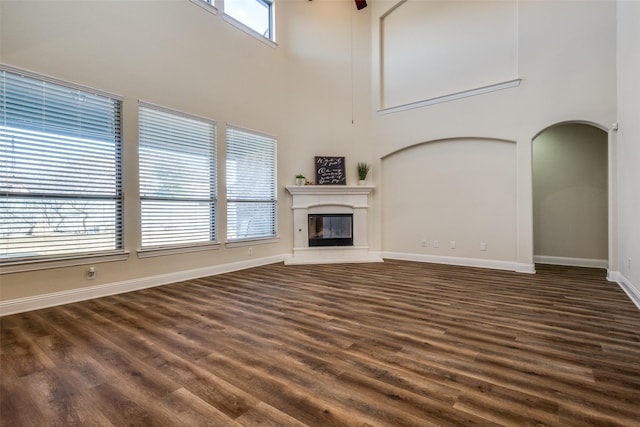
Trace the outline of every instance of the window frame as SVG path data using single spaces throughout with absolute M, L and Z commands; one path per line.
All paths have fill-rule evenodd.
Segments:
M 273 48 L 277 48 L 275 25 L 275 0 L 253 0 L 268 6 L 268 36 L 264 36 L 247 24 L 229 14 L 224 12 L 225 6 L 225 0 L 188 0 L 192 3 L 198 6 L 204 10 L 214 15 L 218 15 L 220 11 L 223 21 L 244 32 L 252 37 Z
M 113 201 L 113 242 L 113 248 L 105 249 L 93 249 L 37 255 L 29 255 L 0 258 L 0 274 L 37 270 L 47 268 L 83 265 L 98 262 L 124 260 L 128 258 L 128 252 L 125 251 L 124 212 L 125 207 L 123 171 L 123 97 L 117 95 L 67 81 L 6 65 L 0 63 L 0 71 L 24 78 L 35 80 L 43 84 L 43 91 L 77 91 L 79 97 L 86 96 L 106 98 L 112 103 L 113 115 L 107 118 L 107 122 L 112 121 L 114 127 L 111 135 L 112 141 L 107 141 L 113 153 L 113 181 L 104 181 L 113 184 L 113 193 L 101 195 L 95 194 L 95 185 L 79 193 L 75 191 L 70 192 L 61 187 L 53 191 L 43 190 L 31 194 L 46 200 Z M 47 127 L 34 131 L 42 136 L 40 138 L 56 137 L 79 143 L 85 140 L 94 138 L 93 134 L 87 130 L 76 133 L 69 133 L 67 128 L 59 128 L 48 121 L 42 123 Z M 7 191 L 0 192 L 1 198 L 9 198 L 18 193 Z M 27 127 L 15 127 L 27 133 L 34 132 Z M 34 172 L 47 171 L 46 164 L 39 169 L 35 167 Z M 92 144 L 83 144 L 84 149 L 93 148 Z M 26 198 L 25 194 L 20 194 L 17 198 Z M 69 112 L 81 111 L 70 108 Z M 57 123 L 63 123 L 68 119 L 64 116 L 64 120 Z M 67 106 L 72 106 L 72 104 L 61 104 Z M 61 154 L 64 158 L 64 149 Z M 104 103 L 105 108 L 109 103 Z M 108 216 L 102 218 L 108 220 Z M 86 123 L 97 123 L 92 121 Z
M 225 0 L 220 0 L 221 6 L 223 13 L 222 13 L 224 21 L 243 31 L 248 34 L 272 47 L 276 47 L 277 46 L 275 34 L 275 0 L 252 0 L 266 6 L 268 10 L 268 27 L 266 36 L 260 33 L 253 28 L 251 26 L 230 14 L 226 10 Z M 202 1 L 207 2 L 207 0 L 199 0 Z

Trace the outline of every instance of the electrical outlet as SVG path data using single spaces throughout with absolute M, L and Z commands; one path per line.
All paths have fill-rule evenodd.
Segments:
M 253 250 L 250 246 L 248 249 L 248 256 L 252 256 L 253 254 Z
M 628 270 L 631 270 L 631 260 L 629 257 L 627 261 L 628 266 Z
M 86 273 L 86 276 L 88 280 L 92 280 L 95 279 L 96 275 L 96 271 L 95 267 L 91 266 L 92 267 L 89 267 Z
M 451 242 L 450 240 L 450 249 L 456 249 L 456 241 L 452 240 Z
M 438 240 L 434 240 L 433 243 L 433 248 L 439 248 L 439 242 Z
M 486 251 L 487 249 L 487 243 L 483 242 L 481 242 L 480 245 L 480 250 L 482 251 Z

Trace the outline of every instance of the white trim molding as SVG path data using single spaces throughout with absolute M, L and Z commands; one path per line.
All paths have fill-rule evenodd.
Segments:
M 116 251 L 84 255 L 83 254 L 73 255 L 51 258 L 36 258 L 32 260 L 24 259 L 13 262 L 8 261 L 0 266 L 0 275 L 23 272 L 57 268 L 93 264 L 127 260 L 129 256 L 129 252 Z
M 377 111 L 379 115 L 384 115 L 408 110 L 460 99 L 515 87 L 519 86 L 522 80 L 523 79 L 518 78 L 485 86 L 462 91 L 415 102 L 400 105 L 391 107 L 382 108 Z
M 596 268 L 602 268 L 606 269 L 608 265 L 608 260 L 604 259 L 575 258 L 571 257 L 544 256 L 543 255 L 534 255 L 534 263 L 557 265 L 581 267 Z
M 188 270 L 84 288 L 4 301 L 0 301 L 0 316 L 9 315 L 102 297 L 179 282 L 187 280 L 232 272 L 254 267 L 286 261 L 291 264 L 290 254 L 272 256 L 196 269 Z M 342 259 L 341 262 L 371 262 L 374 257 L 378 262 L 385 258 L 411 261 L 515 271 L 523 273 L 536 273 L 534 264 L 519 263 L 506 261 L 436 256 L 396 252 L 384 252 L 380 253 L 370 251 L 365 259 Z M 614 271 L 608 271 L 607 279 L 618 284 L 629 297 L 634 304 L 640 309 L 640 288 L 634 286 L 621 273 Z
M 457 257 L 450 257 L 429 255 L 397 252 L 382 252 L 382 258 L 431 263 L 461 266 L 513 271 L 523 273 L 535 274 L 535 265 L 508 261 L 485 259 Z
M 8 315 L 71 303 L 154 287 L 197 278 L 221 274 L 245 269 L 284 261 L 287 255 L 274 255 L 276 256 L 265 257 L 196 269 L 181 271 L 165 274 L 134 279 L 113 283 L 35 296 L 4 301 L 0 301 L 0 316 Z

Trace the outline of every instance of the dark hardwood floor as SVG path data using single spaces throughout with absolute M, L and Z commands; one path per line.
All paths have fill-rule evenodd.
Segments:
M 1 426 L 105 426 L 142 425 L 165 426 L 365 426 L 493 426 L 640 426 L 640 312 L 617 285 L 606 281 L 604 270 L 538 266 L 536 275 L 388 260 L 384 263 L 301 266 L 277 264 L 1 318 Z

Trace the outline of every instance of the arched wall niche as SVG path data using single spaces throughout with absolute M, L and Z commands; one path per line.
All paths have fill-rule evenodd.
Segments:
M 383 156 L 381 161 L 382 237 L 383 251 L 397 257 L 427 261 L 477 265 L 515 270 L 517 255 L 517 165 L 515 141 L 477 137 L 457 137 L 423 142 L 403 148 Z

